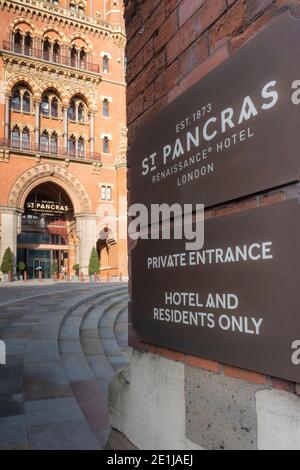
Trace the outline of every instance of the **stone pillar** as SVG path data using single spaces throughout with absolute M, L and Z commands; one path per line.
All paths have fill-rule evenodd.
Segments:
M 2 262 L 3 257 L 5 250 L 9 247 L 13 253 L 14 259 L 14 274 L 16 271 L 17 244 L 17 235 L 21 233 L 21 225 L 22 221 L 21 219 L 23 211 L 17 208 L 9 207 L 0 207 L 1 223 L 1 229 L 0 252 L 0 262 Z
M 5 97 L 5 141 L 8 142 L 9 140 L 10 121 L 10 97 L 11 96 L 7 95 Z
M 83 272 L 84 276 L 88 276 L 88 266 L 92 248 L 96 246 L 97 239 L 96 226 L 96 215 L 92 214 L 76 214 L 75 216 L 77 225 L 76 230 L 80 240 L 77 254 L 78 258 L 78 262 L 81 267 L 81 272 Z
M 39 148 L 40 138 L 40 101 L 35 101 L 34 105 L 35 107 L 35 131 L 34 129 L 35 137 L 35 145 L 37 149 Z
M 63 145 L 65 150 L 69 149 L 68 148 L 68 108 L 69 107 L 65 106 L 63 108 Z
M 94 154 L 95 148 L 95 116 L 94 112 L 91 112 L 90 115 L 90 150 L 91 154 Z

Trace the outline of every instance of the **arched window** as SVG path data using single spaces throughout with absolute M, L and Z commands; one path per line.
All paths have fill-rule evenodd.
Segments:
M 82 100 L 80 96 L 76 96 L 71 99 L 69 108 L 68 113 L 69 120 L 79 123 L 84 123 L 86 122 L 87 114 L 87 107 L 83 100 Z
M 48 152 L 49 150 L 49 136 L 47 131 L 44 131 L 41 136 L 41 151 L 44 152 Z
M 103 139 L 103 152 L 108 154 L 109 152 L 109 139 L 106 135 Z
M 58 137 L 55 131 L 51 135 L 50 143 L 51 147 L 51 153 L 57 154 L 58 152 Z
M 80 137 L 78 140 L 78 157 L 82 158 L 85 157 L 85 142 L 83 137 Z
M 51 100 L 51 116 L 54 117 L 58 117 L 58 102 L 59 104 L 58 98 L 54 96 Z
M 16 124 L 12 130 L 12 147 L 15 148 L 20 148 L 20 130 L 18 126 Z
M 41 102 L 41 114 L 45 116 L 49 116 L 50 112 L 49 107 L 49 99 L 48 95 L 44 95 Z
M 53 46 L 53 61 L 55 62 L 59 62 L 60 56 L 60 46 L 58 42 L 55 42 Z
M 102 69 L 104 73 L 109 73 L 109 58 L 106 54 L 105 56 L 104 54 L 103 59 Z
M 24 43 L 24 51 L 25 55 L 32 55 L 32 38 L 30 34 L 28 32 L 25 36 Z
M 21 110 L 21 93 L 19 88 L 18 88 L 14 90 L 12 96 L 12 109 L 15 110 Z
M 23 37 L 19 30 L 14 33 L 14 51 L 21 54 L 22 50 Z
M 29 149 L 30 145 L 30 132 L 28 128 L 26 126 L 23 130 L 22 135 L 22 148 L 25 149 Z
M 30 91 L 25 91 L 23 95 L 23 112 L 28 112 L 28 114 L 31 110 L 31 96 L 29 92 Z
M 51 45 L 50 41 L 47 38 L 43 43 L 43 58 L 44 60 L 48 60 L 50 59 Z
M 14 88 L 12 92 L 11 105 L 11 109 L 14 111 L 21 111 L 25 113 L 30 113 L 31 111 L 31 107 L 32 97 L 31 93 L 26 86 L 27 85 L 19 85 Z
M 71 49 L 70 53 L 71 61 L 71 66 L 76 67 L 77 65 L 77 61 L 78 55 L 77 50 L 75 46 L 74 45 Z
M 76 139 L 74 135 L 72 135 L 69 137 L 68 144 L 69 154 L 72 156 L 76 156 Z
M 60 117 L 61 107 L 61 105 L 60 100 L 56 94 L 55 90 L 51 91 L 53 90 L 45 92 L 42 96 L 41 107 L 41 114 L 44 116 L 53 117 L 51 118 L 56 118 Z
M 79 56 L 80 64 L 79 63 L 81 69 L 82 68 L 86 68 L 86 61 L 87 55 L 85 50 L 81 48 Z
M 76 121 L 76 104 L 74 99 L 72 99 L 70 103 L 70 106 L 68 110 L 68 116 L 71 121 Z
M 78 122 L 84 123 L 85 121 L 85 106 L 83 102 L 80 102 L 78 105 Z
M 103 102 L 103 116 L 108 117 L 109 117 L 109 103 L 108 99 L 104 99 Z

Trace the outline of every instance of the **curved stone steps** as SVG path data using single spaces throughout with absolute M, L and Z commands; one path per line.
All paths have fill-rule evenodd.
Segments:
M 93 299 L 87 302 L 72 312 L 65 320 L 61 326 L 59 333 L 59 347 L 61 360 L 65 368 L 66 374 L 70 382 L 86 380 L 95 378 L 82 349 L 80 339 L 81 329 L 86 317 L 99 309 L 101 311 L 111 305 L 112 300 L 117 298 L 123 294 L 124 290 L 125 289 L 109 291 L 102 295 L 101 299 L 96 301 Z
M 105 355 L 112 368 L 115 372 L 121 368 L 125 367 L 128 363 L 128 359 L 124 353 L 121 349 L 116 337 L 117 330 L 120 336 L 122 321 L 121 322 L 122 315 L 126 315 L 128 303 L 128 295 L 126 301 L 122 307 L 112 315 L 107 315 L 102 318 L 99 323 L 98 330 L 99 337 L 101 341 Z M 125 337 L 124 340 L 124 348 L 125 346 Z M 127 339 L 128 342 L 128 336 Z
M 115 319 L 127 303 L 128 294 L 124 295 L 121 297 L 118 302 L 115 302 L 107 308 L 100 311 L 96 309 L 87 316 L 85 321 L 82 326 L 81 333 L 81 342 L 84 353 L 89 364 L 95 375 L 98 379 L 103 390 L 106 391 L 108 384 L 115 374 L 115 369 L 110 362 L 107 356 L 108 353 L 106 343 L 108 341 L 113 341 L 113 327 L 105 329 L 106 335 L 100 335 L 98 328 L 104 318 L 109 318 L 113 325 Z
M 105 311 L 109 311 L 121 302 L 121 300 L 127 290 L 123 288 L 107 292 L 102 296 L 100 300 L 87 302 L 81 307 L 72 312 L 66 319 L 61 328 L 60 333 L 59 342 L 61 354 L 61 360 L 68 378 L 70 386 L 82 413 L 97 439 L 101 449 L 105 446 L 110 430 L 110 428 L 107 417 L 107 401 L 100 384 L 91 367 L 85 354 L 86 352 L 82 347 L 81 338 L 84 330 L 84 326 L 91 325 L 91 318 L 97 326 L 98 318 Z M 97 333 L 93 335 L 93 330 L 91 330 L 91 334 L 88 340 L 88 348 L 92 349 L 97 347 L 98 351 L 101 346 L 96 337 Z
M 80 326 L 82 319 L 89 309 L 97 303 L 102 303 L 103 299 L 114 298 L 120 288 L 105 291 L 99 290 L 99 286 L 95 286 L 95 294 L 81 295 L 56 306 L 55 312 L 50 311 L 40 319 L 39 323 L 34 327 L 31 340 L 28 344 L 24 360 L 23 380 L 24 396 L 24 411 L 28 437 L 30 447 L 36 449 L 85 449 L 94 450 L 102 448 L 103 436 L 97 434 L 87 418 L 81 391 L 81 381 L 72 382 L 66 371 L 65 365 L 60 352 L 59 339 L 63 326 L 66 322 L 70 325 L 69 332 L 65 331 L 65 340 L 69 333 L 71 337 Z M 92 387 L 91 380 L 86 380 L 85 385 L 84 399 L 87 395 L 87 391 L 91 395 L 91 399 L 102 391 L 97 383 L 98 390 Z M 67 321 L 72 318 L 71 324 Z

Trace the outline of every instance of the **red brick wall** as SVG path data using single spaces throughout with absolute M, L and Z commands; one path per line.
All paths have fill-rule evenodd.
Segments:
M 127 115 L 129 132 L 128 137 L 131 144 L 140 125 L 189 88 L 241 46 L 245 42 L 251 38 L 273 18 L 289 10 L 295 16 L 300 16 L 300 0 L 128 0 L 125 12 L 127 34 L 128 85 L 127 94 Z M 239 378 L 243 380 L 263 384 L 300 394 L 300 385 L 225 365 L 142 343 L 130 323 L 129 342 L 136 349 L 157 354 L 220 374 Z M 299 186 L 289 186 L 276 191 L 268 192 L 227 205 L 221 205 L 207 211 L 206 217 L 217 217 L 269 204 L 300 195 Z M 130 168 L 128 182 L 130 190 Z

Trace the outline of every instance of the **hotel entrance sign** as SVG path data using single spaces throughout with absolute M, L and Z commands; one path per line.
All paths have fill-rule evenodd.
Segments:
M 132 252 L 132 294 L 133 324 L 143 341 L 153 344 L 243 368 L 294 381 L 300 383 L 300 319 L 299 308 L 300 264 L 300 206 L 297 199 L 288 201 L 223 217 L 207 220 L 205 227 L 205 245 L 201 251 L 185 251 L 183 240 L 139 240 Z
M 300 116 L 300 21 L 287 14 L 280 17 L 228 59 L 164 109 L 138 132 L 136 140 L 129 152 L 129 164 L 133 184 L 130 192 L 129 203 L 143 203 L 147 205 L 154 203 L 200 203 L 211 206 L 294 181 L 299 180 Z

